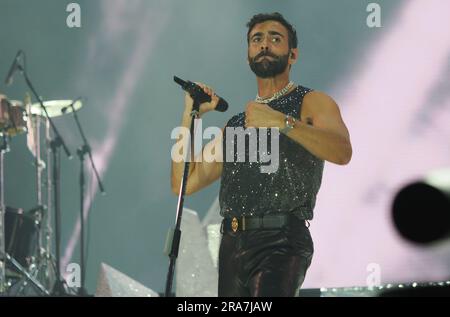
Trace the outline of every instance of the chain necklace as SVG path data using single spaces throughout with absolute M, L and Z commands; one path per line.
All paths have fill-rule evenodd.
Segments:
M 294 82 L 291 81 L 282 89 L 274 94 L 269 98 L 264 98 L 260 97 L 257 93 L 257 95 L 255 99 L 256 102 L 259 103 L 267 104 L 276 99 L 284 95 L 294 86 Z

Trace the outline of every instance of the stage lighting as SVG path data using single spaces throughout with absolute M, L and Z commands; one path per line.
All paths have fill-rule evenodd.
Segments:
M 450 237 L 450 169 L 434 171 L 421 180 L 411 183 L 399 191 L 395 196 L 392 207 L 392 215 L 395 226 L 401 235 L 412 242 L 425 245 L 434 242 L 441 241 Z

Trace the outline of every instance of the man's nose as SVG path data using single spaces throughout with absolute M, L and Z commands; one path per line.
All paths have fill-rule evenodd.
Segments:
M 262 39 L 261 44 L 261 50 L 263 51 L 265 51 L 263 50 L 268 51 L 269 47 L 268 46 L 268 40 L 266 37 Z

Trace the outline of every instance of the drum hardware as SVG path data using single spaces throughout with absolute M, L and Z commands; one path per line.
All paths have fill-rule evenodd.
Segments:
M 7 242 L 7 248 L 0 248 L 1 254 L 5 255 L 3 272 L 9 277 L 5 283 L 5 278 L 0 279 L 1 285 L 11 288 L 12 281 L 19 280 L 14 285 L 20 294 L 30 282 L 43 295 L 67 295 L 66 286 L 61 274 L 60 259 L 60 156 L 61 146 L 70 159 L 70 153 L 54 124 L 52 118 L 72 113 L 82 136 L 84 144 L 77 151 L 81 163 L 80 180 L 81 224 L 84 225 L 83 209 L 84 201 L 84 156 L 88 154 L 102 193 L 104 191 L 93 162 L 89 145 L 83 133 L 76 113 L 82 106 L 81 100 L 59 100 L 43 101 L 36 92 L 26 71 L 26 66 L 16 59 L 14 63 L 14 69 L 19 70 L 24 77 L 27 85 L 38 102 L 31 104 L 31 96 L 27 95 L 24 102 L 2 100 L 0 111 L 0 135 L 7 139 L 23 133 L 27 133 L 27 144 L 35 159 L 37 194 L 38 199 L 36 207 L 25 212 L 21 209 L 7 207 L 9 212 L 4 212 L 3 193 L 1 199 L 0 216 L 8 218 L 6 222 L 0 218 L 1 224 L 6 224 L 8 230 L 7 235 L 0 236 L 0 242 Z M 46 163 L 40 159 L 40 130 L 41 120 L 45 121 L 45 143 L 47 154 Z M 82 287 L 78 289 L 80 295 L 85 295 L 84 284 L 84 235 L 81 231 Z M 46 204 L 43 204 L 41 174 L 47 168 L 46 183 Z M 7 151 L 2 151 L 1 170 L 1 191 L 3 191 L 3 153 Z M 51 243 L 53 235 L 55 244 L 55 257 L 51 251 Z M 54 210 L 54 236 L 51 224 L 51 216 Z M 5 140 L 5 149 L 9 149 Z M 0 292 L 5 291 L 4 286 Z M 22 55 L 25 60 L 23 51 Z
M 0 250 L 0 270 L 0 294 L 13 295 L 19 295 L 30 283 L 37 289 L 41 295 L 65 295 L 65 288 L 62 284 L 60 289 L 56 290 L 57 281 L 49 282 L 52 278 L 50 268 L 54 276 L 57 272 L 57 259 L 51 255 L 50 245 L 46 248 L 40 243 L 43 230 L 41 226 L 47 210 L 46 206 L 42 205 L 41 186 L 41 171 L 45 168 L 45 164 L 40 158 L 40 148 L 38 128 L 38 124 L 30 127 L 28 120 L 16 120 L 16 124 L 12 124 L 11 120 L 19 116 L 13 117 L 9 115 L 3 115 L 0 121 L 1 131 L 0 136 L 3 140 L 1 147 L 2 152 L 0 166 L 1 194 L 3 203 L 3 154 L 9 151 L 9 139 L 23 132 L 33 133 L 32 152 L 36 159 L 35 162 L 38 193 L 38 205 L 25 212 L 22 208 L 0 207 L 0 225 L 4 224 L 0 229 L 6 231 L 0 237 L 0 241 L 3 245 Z M 73 102 L 69 100 L 47 102 L 53 110 L 52 115 L 57 116 L 67 105 Z M 32 111 L 25 112 L 39 123 L 40 117 L 35 104 L 29 107 Z M 1 113 L 5 113 L 6 105 L 13 104 L 12 109 L 24 109 L 21 102 L 5 103 L 3 98 L 2 102 L 3 108 Z M 46 236 L 46 242 L 50 241 L 52 233 L 51 229 L 47 225 Z M 39 282 L 38 276 L 43 274 L 45 274 L 41 280 L 45 281 L 47 289 Z M 81 108 L 81 101 L 76 107 Z M 46 290 L 54 288 L 52 292 Z M 47 217 L 50 225 L 50 217 Z
M 56 271 L 57 279 L 53 286 L 52 295 L 60 296 L 66 294 L 60 266 L 60 229 L 61 227 L 60 220 L 60 148 L 62 147 L 69 160 L 72 156 L 62 137 L 52 120 L 52 118 L 46 108 L 42 99 L 35 89 L 31 81 L 25 68 L 21 64 L 17 63 L 17 67 L 21 72 L 28 87 L 40 105 L 40 113 L 38 110 L 38 115 L 44 117 L 49 123 L 54 137 L 49 144 L 52 152 L 53 186 L 54 211 L 55 213 L 55 240 L 56 266 Z M 59 109 L 61 114 L 62 110 L 63 109 Z
M 4 192 L 4 172 L 3 168 L 4 162 L 4 154 L 9 148 L 8 141 L 8 137 L 6 133 L 2 133 L 3 138 L 3 142 L 0 146 L 0 294 L 4 293 L 6 289 L 6 262 L 5 253 L 5 215 Z
M 28 272 L 23 266 L 7 253 L 4 253 L 5 257 L 9 264 L 10 262 L 16 270 L 21 272 L 23 274 L 23 278 L 25 278 L 25 282 L 29 282 L 33 284 L 33 285 L 44 295 L 50 296 L 50 292 L 37 280 L 29 273 Z M 7 284 L 8 288 L 12 287 L 12 282 Z M 8 294 L 7 290 L 5 293 Z M 25 285 L 22 286 L 26 286 L 26 283 Z M 16 294 L 11 294 L 14 295 Z
M 54 274 L 55 271 L 49 271 L 54 268 L 49 255 L 51 248 L 50 242 L 51 236 L 51 219 L 50 215 L 51 199 L 51 193 L 50 186 L 52 185 L 49 180 L 52 174 L 48 171 L 45 179 L 47 194 L 47 206 L 44 206 L 43 200 L 42 179 L 42 173 L 46 167 L 46 163 L 41 158 L 41 123 L 44 120 L 46 131 L 46 140 L 50 139 L 49 128 L 49 122 L 37 114 L 32 114 L 32 107 L 37 107 L 32 105 L 30 93 L 26 93 L 24 101 L 29 119 L 28 122 L 27 146 L 35 159 L 33 164 L 36 172 L 36 188 L 37 206 L 26 212 L 36 220 L 35 221 L 38 226 L 38 254 L 34 262 L 38 268 L 37 277 L 48 289 L 52 289 L 53 283 L 50 273 Z M 44 142 L 44 144 L 48 151 L 48 143 Z M 49 156 L 47 156 L 47 162 L 49 162 Z
M 6 266 L 8 258 L 5 249 L 5 214 L 4 191 L 4 154 L 9 151 L 9 144 L 8 144 L 10 133 L 12 134 L 17 131 L 17 127 L 16 120 L 21 118 L 14 113 L 17 113 L 17 108 L 13 109 L 8 101 L 0 95 L 0 133 L 2 136 L 3 141 L 0 147 L 0 294 L 4 293 L 6 289 Z M 14 73 L 18 68 L 18 64 L 21 56 L 25 61 L 23 51 L 19 50 L 14 59 L 14 61 L 9 70 L 6 80 L 6 85 L 11 84 Z
M 38 247 L 37 242 L 37 237 L 40 231 L 40 224 L 43 212 L 46 208 L 41 205 L 33 208 L 25 213 L 23 209 L 17 208 L 6 207 L 4 203 L 4 154 L 10 151 L 9 142 L 10 138 L 14 137 L 20 134 L 28 132 L 27 119 L 27 113 L 22 102 L 13 100 L 9 101 L 2 98 L 0 104 L 0 137 L 2 141 L 0 148 L 1 152 L 0 165 L 0 258 L 0 294 L 7 294 L 12 285 L 14 280 L 24 281 L 24 283 L 30 282 L 39 290 L 40 294 L 48 294 L 44 287 L 29 273 L 39 269 L 36 256 Z
M 23 267 L 29 268 L 33 261 L 33 257 L 37 254 L 38 248 L 37 241 L 39 226 L 34 216 L 23 212 L 23 209 L 21 209 L 6 207 L 4 215 L 5 223 L 5 252 L 11 256 Z
M 27 214 L 32 215 L 39 214 L 42 218 L 42 214 L 45 210 L 46 212 L 46 206 L 41 205 L 37 205 L 39 206 L 34 207 L 26 212 Z
M 0 132 L 2 135 L 5 134 L 12 137 L 13 136 L 27 132 L 27 118 L 26 111 L 23 105 L 20 101 L 13 100 L 9 101 L 5 99 L 2 99 L 0 105 Z

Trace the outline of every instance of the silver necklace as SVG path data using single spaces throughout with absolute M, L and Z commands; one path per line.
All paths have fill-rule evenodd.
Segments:
M 255 100 L 258 103 L 268 104 L 270 102 L 284 95 L 294 86 L 294 82 L 290 81 L 285 87 L 268 98 L 263 98 L 258 95 L 258 93 L 256 97 Z

